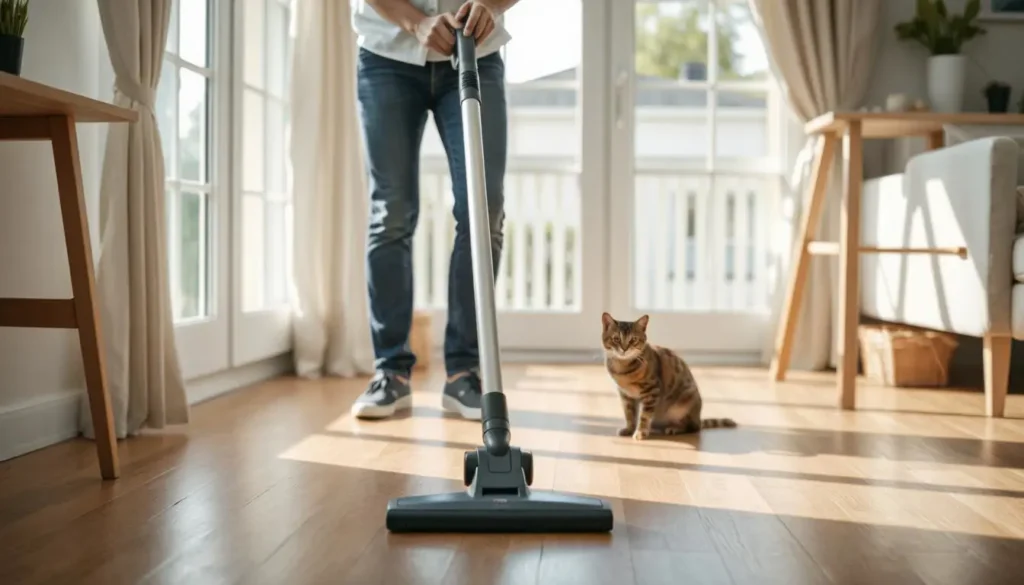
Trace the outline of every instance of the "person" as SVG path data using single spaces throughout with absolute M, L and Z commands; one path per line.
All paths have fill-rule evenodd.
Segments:
M 368 294 L 371 336 L 375 354 L 375 376 L 352 406 L 352 415 L 361 418 L 385 418 L 412 407 L 411 374 L 416 359 L 408 344 L 413 308 L 412 244 L 419 213 L 419 154 L 428 111 L 432 114 L 445 151 L 453 186 L 455 234 L 449 265 L 446 327 L 444 337 L 445 384 L 441 394 L 442 409 L 479 421 L 481 414 L 481 392 L 464 155 L 458 72 L 452 65 L 456 30 L 462 28 L 476 39 L 481 102 L 482 131 L 492 259 L 497 273 L 503 242 L 503 184 L 506 166 L 507 119 L 503 60 L 498 50 L 512 38 L 504 27 L 504 14 L 518 0 L 355 0 L 351 22 L 358 39 L 357 98 L 369 179 L 370 206 L 367 251 Z

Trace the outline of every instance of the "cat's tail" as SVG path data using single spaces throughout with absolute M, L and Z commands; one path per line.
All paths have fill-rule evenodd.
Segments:
M 701 420 L 701 429 L 726 428 L 733 428 L 737 427 L 737 423 L 732 418 L 706 418 Z

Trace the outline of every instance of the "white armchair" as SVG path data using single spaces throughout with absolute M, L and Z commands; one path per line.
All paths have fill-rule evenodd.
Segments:
M 881 320 L 984 338 L 984 355 L 986 406 L 987 415 L 1002 417 L 1009 380 L 1011 338 L 1024 340 L 1024 232 L 1024 209 L 1018 191 L 1024 184 L 1024 138 L 985 137 L 911 157 L 904 172 L 865 181 L 863 194 L 862 245 L 884 247 L 967 247 L 967 259 L 948 255 L 862 255 L 862 314 Z

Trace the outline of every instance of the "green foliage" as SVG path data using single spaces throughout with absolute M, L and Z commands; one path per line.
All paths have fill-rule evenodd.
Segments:
M 666 14 L 659 11 L 658 4 L 653 2 L 637 3 L 636 12 L 636 74 L 672 79 L 678 78 L 685 63 L 709 63 L 709 33 L 701 28 L 702 11 L 695 9 L 685 10 L 678 14 Z M 718 79 L 739 79 L 743 77 L 737 72 L 737 66 L 741 58 L 735 48 L 737 35 L 729 20 L 720 18 L 716 24 L 718 72 Z
M 0 0 L 0 35 L 22 37 L 28 21 L 28 8 L 29 0 Z
M 962 15 L 950 15 L 943 0 L 917 0 L 915 17 L 910 21 L 897 24 L 894 29 L 898 38 L 902 40 L 916 41 L 925 47 L 933 55 L 946 55 L 959 54 L 964 43 L 987 32 L 974 23 L 980 11 L 980 0 L 968 0 Z

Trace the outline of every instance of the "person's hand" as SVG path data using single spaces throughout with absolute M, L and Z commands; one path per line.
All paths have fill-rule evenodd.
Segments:
M 455 40 L 452 30 L 462 27 L 453 14 L 448 13 L 423 18 L 415 27 L 415 35 L 420 44 L 445 56 L 449 56 L 453 53 Z
M 487 38 L 495 28 L 495 11 L 485 2 L 478 0 L 467 0 L 459 9 L 455 15 L 455 19 L 459 22 L 464 22 L 465 30 L 467 35 L 472 35 L 478 43 Z

